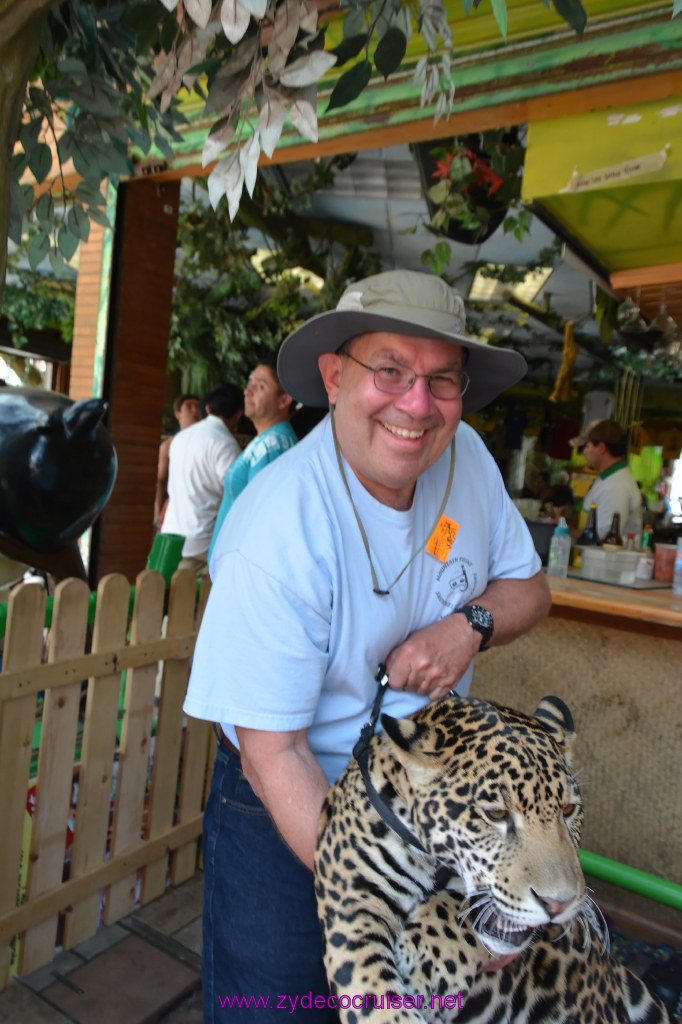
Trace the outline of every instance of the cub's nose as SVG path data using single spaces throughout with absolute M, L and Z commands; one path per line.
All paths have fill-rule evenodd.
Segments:
M 557 898 L 541 895 L 531 889 L 532 894 L 547 912 L 551 920 L 558 916 L 571 905 L 573 901 L 573 897 L 562 899 L 561 897 Z

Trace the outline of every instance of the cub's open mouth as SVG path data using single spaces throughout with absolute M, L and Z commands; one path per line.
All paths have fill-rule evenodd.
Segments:
M 529 942 L 534 931 L 533 927 L 520 927 L 510 920 L 500 915 L 491 916 L 486 920 L 481 922 L 476 929 L 483 938 L 487 937 L 504 943 L 509 946 L 516 947 L 521 947 Z

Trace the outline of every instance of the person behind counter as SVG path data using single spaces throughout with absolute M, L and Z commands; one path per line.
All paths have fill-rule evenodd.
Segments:
M 642 531 L 642 507 L 640 490 L 627 464 L 627 435 L 614 419 L 591 421 L 580 435 L 569 442 L 582 453 L 589 467 L 598 474 L 584 498 L 582 505 L 585 510 L 592 504 L 597 504 L 597 524 L 600 537 L 603 541 L 610 528 L 614 513 L 620 513 L 620 528 L 622 537 L 632 532 L 638 542 Z M 579 534 L 581 530 L 573 530 L 574 537 Z

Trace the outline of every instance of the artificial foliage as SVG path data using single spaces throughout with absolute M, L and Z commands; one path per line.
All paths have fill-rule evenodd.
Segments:
M 30 220 L 37 226 L 28 251 L 32 269 L 47 259 L 56 275 L 88 236 L 90 221 L 107 221 L 102 182 L 133 173 L 135 159 L 153 152 L 170 161 L 183 123 L 177 96 L 192 91 L 211 126 L 203 151 L 204 164 L 215 163 L 209 177 L 209 196 L 215 208 L 224 197 L 233 220 L 244 195 L 253 196 L 260 154 L 272 157 L 287 119 L 307 140 L 317 141 L 317 85 L 331 67 L 343 68 L 332 92 L 328 108 L 342 107 L 362 94 L 375 71 L 384 77 L 407 72 L 436 119 L 450 111 L 457 84 L 452 62 L 453 40 L 442 0 L 345 0 L 343 10 L 343 42 L 329 51 L 315 0 L 105 0 L 4 0 L 0 5 L 0 243 L 0 291 L 4 282 L 7 236 L 19 244 Z M 580 36 L 587 18 L 581 0 L 553 0 L 555 9 Z M 418 61 L 406 64 L 409 39 L 418 32 L 427 50 Z M 493 9 L 502 36 L 506 35 L 506 1 L 494 0 Z M 21 177 L 29 169 L 36 185 Z M 468 15 L 474 0 L 462 0 Z

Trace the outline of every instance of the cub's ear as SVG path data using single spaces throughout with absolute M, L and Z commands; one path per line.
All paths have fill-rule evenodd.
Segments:
M 382 729 L 393 744 L 403 751 L 409 752 L 411 747 L 417 736 L 418 730 L 418 726 L 412 719 L 400 718 L 395 718 L 385 713 L 380 716 Z
M 442 754 L 433 750 L 433 745 L 429 741 L 429 735 L 431 731 L 426 725 L 408 718 L 395 718 L 387 714 L 382 714 L 380 719 L 383 731 L 391 746 L 393 753 L 414 779 L 418 767 L 427 770 L 427 777 L 431 777 L 439 762 L 442 758 Z
M 575 736 L 574 723 L 571 712 L 567 706 L 560 698 L 553 696 L 546 696 L 541 701 L 533 715 L 553 738 L 567 761 L 569 758 Z

